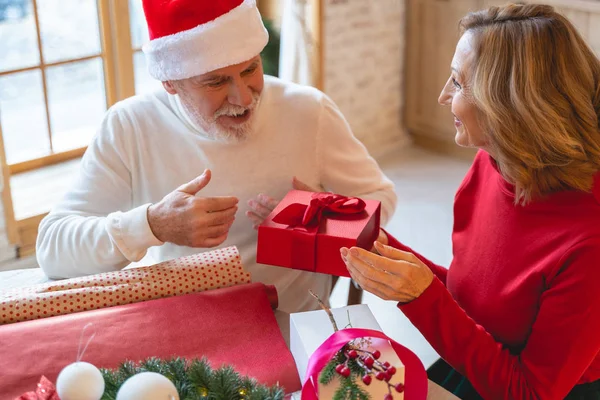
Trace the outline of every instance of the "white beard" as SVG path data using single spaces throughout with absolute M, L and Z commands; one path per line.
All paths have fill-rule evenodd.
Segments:
M 204 116 L 194 107 L 190 105 L 186 98 L 180 96 L 181 102 L 189 117 L 195 125 L 201 128 L 209 138 L 226 143 L 239 143 L 245 141 L 251 136 L 254 119 L 254 114 L 260 100 L 260 94 L 257 92 L 252 92 L 253 100 L 249 107 L 244 107 L 226 103 L 214 113 L 213 117 L 207 118 Z M 220 125 L 217 120 L 222 116 L 233 116 L 242 114 L 246 111 L 250 111 L 253 113 L 248 120 L 242 124 L 232 127 L 227 128 Z

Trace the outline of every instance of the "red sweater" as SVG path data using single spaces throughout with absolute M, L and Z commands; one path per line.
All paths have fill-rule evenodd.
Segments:
M 514 189 L 502 177 L 488 153 L 480 151 L 454 199 L 453 260 L 448 271 L 419 256 L 438 276 L 418 299 L 398 306 L 444 359 L 467 378 L 484 399 L 563 399 L 575 385 L 600 379 L 600 173 L 596 176 L 593 194 L 578 192 L 560 192 L 526 206 L 514 206 Z M 390 237 L 390 245 L 405 250 L 411 250 Z

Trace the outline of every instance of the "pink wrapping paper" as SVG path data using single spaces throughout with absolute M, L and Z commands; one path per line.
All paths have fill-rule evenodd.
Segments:
M 11 323 L 79 312 L 167 297 L 187 294 L 237 285 L 251 283 L 250 274 L 243 269 L 240 256 L 236 247 L 225 248 L 181 258 L 146 267 L 135 268 L 54 282 L 16 289 L 0 293 L 0 325 Z

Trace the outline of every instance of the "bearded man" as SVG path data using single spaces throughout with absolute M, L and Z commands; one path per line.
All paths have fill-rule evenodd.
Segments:
M 37 246 L 38 261 L 45 274 L 52 278 L 72 277 L 117 270 L 148 255 L 154 263 L 196 253 L 208 248 L 235 245 L 240 251 L 243 263 L 255 281 L 276 285 L 279 294 L 281 310 L 292 312 L 314 309 L 317 303 L 307 294 L 309 288 L 327 300 L 331 285 L 331 276 L 256 264 L 256 227 L 291 188 L 312 188 L 382 201 L 382 222 L 392 216 L 396 201 L 393 186 L 364 147 L 353 135 L 347 122 L 334 103 L 320 91 L 264 76 L 260 55 L 269 38 L 254 0 L 143 0 L 151 41 L 144 46 L 150 76 L 162 82 L 164 90 L 127 99 L 110 108 L 82 160 L 79 180 L 40 224 Z M 240 212 L 248 218 L 235 218 Z

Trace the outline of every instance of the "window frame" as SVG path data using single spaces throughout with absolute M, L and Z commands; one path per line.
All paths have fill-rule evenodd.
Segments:
M 50 63 L 44 63 L 40 26 L 38 12 L 38 0 L 31 0 L 35 24 L 40 61 L 37 65 L 0 72 L 0 77 L 26 71 L 40 70 L 42 77 L 42 84 L 50 142 L 52 147 L 52 133 L 50 125 L 50 115 L 46 75 L 46 69 L 55 66 L 75 63 L 91 59 L 101 58 L 103 62 L 104 86 L 107 109 L 119 101 L 135 94 L 135 88 L 133 56 L 136 49 L 132 49 L 128 0 L 96 0 L 101 49 L 98 54 Z M 41 220 L 47 213 L 17 220 L 14 211 L 10 181 L 12 176 L 25 172 L 37 170 L 59 163 L 82 157 L 88 146 L 51 154 L 8 165 L 1 125 L 0 123 L 0 187 L 8 242 L 17 247 L 17 257 L 34 254 L 38 226 Z

